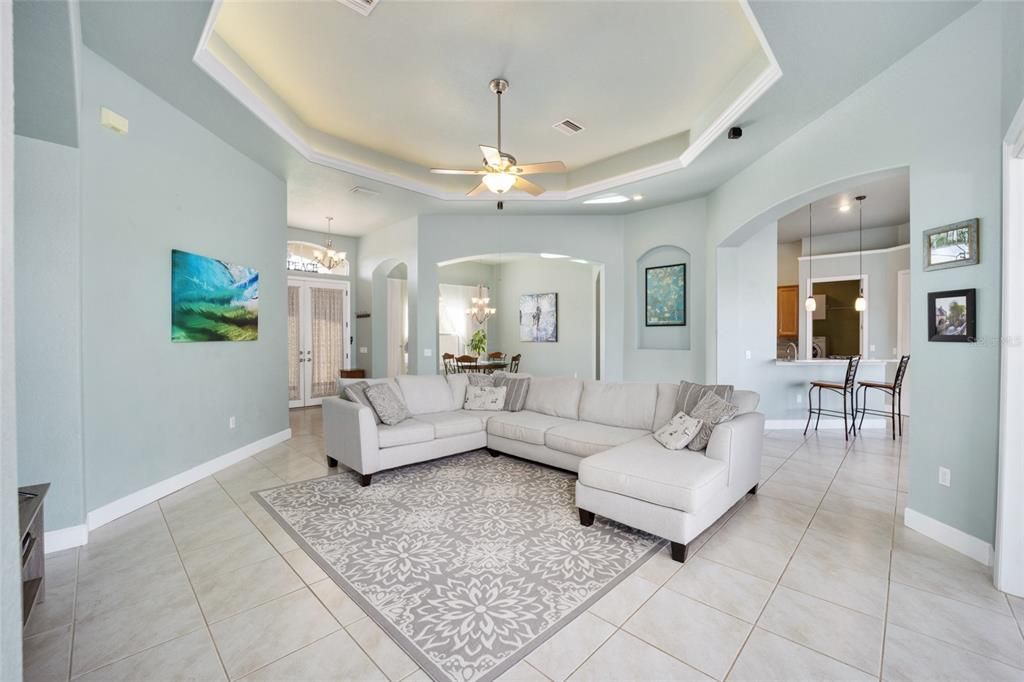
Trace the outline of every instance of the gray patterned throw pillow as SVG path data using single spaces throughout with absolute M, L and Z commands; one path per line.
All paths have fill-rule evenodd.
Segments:
M 370 387 L 369 383 L 365 381 L 359 381 L 346 385 L 344 388 L 342 397 L 349 401 L 369 408 L 377 425 L 383 423 L 366 395 L 366 389 Z
M 730 420 L 737 414 L 738 406 L 724 400 L 714 393 L 709 391 L 700 401 L 690 414 L 690 416 L 703 422 L 699 432 L 687 445 L 688 449 L 697 451 L 706 449 L 714 428 L 719 424 Z
M 530 384 L 530 378 L 507 374 L 494 375 L 494 386 L 499 387 L 503 386 L 507 388 L 504 405 L 504 409 L 511 412 L 517 412 L 523 410 Z
M 491 387 L 495 386 L 495 376 L 491 374 L 486 374 L 478 372 L 469 372 L 467 375 L 470 386 L 485 387 Z
M 726 402 L 731 402 L 734 389 L 734 385 L 704 385 L 682 380 L 680 384 L 676 405 L 676 412 L 683 412 L 692 416 L 693 411 L 704 396 L 709 393 L 713 393 Z
M 365 395 L 384 424 L 391 425 L 397 424 L 412 416 L 404 402 L 392 387 L 385 383 L 370 385 L 365 391 Z

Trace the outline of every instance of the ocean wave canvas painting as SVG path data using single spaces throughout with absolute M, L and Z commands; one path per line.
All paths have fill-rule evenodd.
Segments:
M 252 341 L 258 338 L 259 273 L 255 269 L 184 251 L 172 250 L 172 342 L 235 341 Z

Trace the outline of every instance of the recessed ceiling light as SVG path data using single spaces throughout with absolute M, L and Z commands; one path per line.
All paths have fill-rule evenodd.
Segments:
M 583 259 L 573 258 L 575 259 L 571 259 L 571 262 L 581 264 L 588 264 L 588 261 Z
M 851 210 L 851 206 L 845 203 L 840 205 L 838 210 L 843 213 L 848 212 Z
M 584 200 L 583 204 L 616 204 L 630 201 L 629 197 L 617 194 L 612 194 L 585 200 Z
M 632 200 L 636 201 L 640 201 L 645 197 L 641 194 L 636 194 L 632 196 Z
M 539 253 L 540 257 L 546 259 L 562 259 L 569 258 L 569 256 L 560 254 L 548 253 Z

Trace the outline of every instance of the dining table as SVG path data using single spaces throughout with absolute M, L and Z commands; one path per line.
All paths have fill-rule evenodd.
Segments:
M 508 368 L 510 362 L 501 360 L 479 360 L 474 363 L 459 363 L 459 370 L 466 372 L 475 372 L 490 373 Z

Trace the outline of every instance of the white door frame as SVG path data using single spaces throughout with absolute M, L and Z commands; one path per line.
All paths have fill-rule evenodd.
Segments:
M 310 337 L 311 331 L 311 317 L 309 288 L 342 289 L 345 293 L 343 300 L 343 322 L 344 326 L 343 345 L 343 369 L 349 369 L 351 365 L 351 285 L 349 281 L 314 277 L 288 276 L 287 286 L 300 286 L 299 305 L 300 315 L 299 344 L 304 356 L 300 370 L 300 399 L 289 401 L 289 407 L 313 406 L 322 404 L 323 397 L 314 398 L 309 395 L 312 381 L 312 367 L 310 360 L 312 341 Z
M 813 359 L 812 351 L 813 345 L 813 312 L 805 310 L 805 328 L 806 332 L 805 359 L 809 360 Z M 860 335 L 859 344 L 861 357 L 867 359 L 868 326 L 868 317 L 866 312 L 860 312 Z M 806 290 L 809 295 L 813 294 L 813 284 L 820 282 L 832 282 L 857 280 L 858 278 L 851 275 L 844 276 L 818 277 L 806 279 Z M 864 274 L 859 276 L 864 297 L 870 304 L 868 280 L 868 276 Z
M 1020 494 L 1024 486 L 1024 420 L 1020 419 L 1024 404 L 1024 315 L 1021 310 L 1024 300 L 1024 274 L 1019 268 L 1024 256 L 1024 104 L 1017 111 L 1004 141 L 1003 157 L 1002 302 L 1000 416 L 997 515 L 994 563 L 994 582 L 997 589 L 1024 597 L 1024 495 Z

